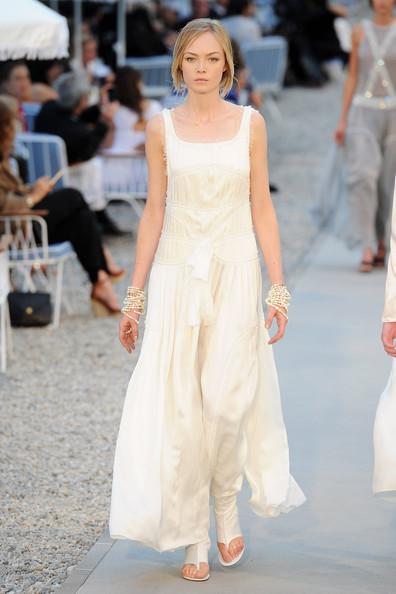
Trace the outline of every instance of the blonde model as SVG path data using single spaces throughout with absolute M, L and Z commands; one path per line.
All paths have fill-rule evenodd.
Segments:
M 390 210 L 390 205 L 396 166 L 396 20 L 394 14 L 394 0 L 370 0 L 370 5 L 373 10 L 372 19 L 362 21 L 353 31 L 349 68 L 345 86 L 343 104 L 339 123 L 334 136 L 338 144 L 345 144 L 348 196 L 350 215 L 345 235 L 350 244 L 360 244 L 362 251 L 362 255 L 359 270 L 365 273 L 372 271 L 374 266 L 384 266 L 386 233 Z
M 172 72 L 175 88 L 188 87 L 184 104 L 155 116 L 148 124 L 146 147 L 149 176 L 148 198 L 138 232 L 136 261 L 120 324 L 120 341 L 129 352 L 135 348 L 145 301 L 144 288 L 149 271 L 147 314 L 141 352 L 129 384 L 116 449 L 110 523 L 111 537 L 137 540 L 160 551 L 186 546 L 182 577 L 200 582 L 209 578 L 209 497 L 213 495 L 219 559 L 224 566 L 234 565 L 244 554 L 244 539 L 238 520 L 237 497 L 245 476 L 251 488 L 250 506 L 261 517 L 272 517 L 301 504 L 305 497 L 289 473 L 289 454 L 271 345 L 281 339 L 286 329 L 289 294 L 283 283 L 278 226 L 268 187 L 265 120 L 249 107 L 236 106 L 223 100 L 233 81 L 233 62 L 230 38 L 217 21 L 199 18 L 186 25 L 179 35 L 174 50 Z M 266 320 L 263 312 L 261 292 L 262 282 L 256 236 L 263 253 L 271 283 Z M 268 331 L 275 319 L 278 328 L 271 340 Z

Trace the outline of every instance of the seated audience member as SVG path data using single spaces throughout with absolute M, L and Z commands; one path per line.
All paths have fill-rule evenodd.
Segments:
M 115 4 L 107 3 L 97 3 L 91 2 L 84 5 L 84 17 L 88 19 L 88 27 L 85 33 L 85 37 L 93 37 L 97 42 L 97 53 L 103 61 L 104 64 L 114 70 L 116 63 L 115 45 L 117 42 L 117 8 Z M 88 4 L 93 12 L 90 18 L 87 13 Z
M 112 71 L 110 67 L 106 65 L 98 55 L 98 45 L 96 39 L 92 36 L 88 35 L 82 39 L 82 63 L 84 69 L 92 81 L 101 81 L 112 77 Z
M 155 23 L 146 7 L 142 5 L 137 5 L 132 10 L 127 12 L 126 21 L 126 30 L 127 34 L 126 47 L 127 55 L 133 57 L 144 57 L 168 54 L 168 49 L 166 44 L 160 31 L 158 31 Z
M 80 72 L 72 72 L 61 75 L 55 82 L 55 87 L 59 95 L 58 100 L 48 102 L 43 106 L 36 119 L 35 128 L 37 132 L 59 135 L 65 141 L 69 166 L 69 176 L 71 185 L 79 189 L 90 207 L 95 211 L 103 232 L 116 235 L 122 233 L 108 215 L 105 209 L 106 203 L 103 188 L 101 163 L 100 159 L 95 158 L 100 148 L 112 145 L 114 129 L 113 119 L 117 104 L 105 102 L 100 105 L 88 107 L 88 99 L 90 87 L 85 74 Z
M 179 19 L 179 13 L 176 7 L 170 2 L 164 1 L 166 2 L 161 1 L 157 6 L 157 17 L 162 24 L 164 29 L 168 31 L 177 31 Z
M 51 60 L 39 60 L 29 61 L 29 67 L 33 84 L 40 83 L 44 84 L 50 87 L 52 87 L 56 79 L 63 74 L 70 71 L 70 66 L 67 59 L 55 59 Z
M 253 41 L 261 37 L 261 32 L 260 25 L 254 17 L 256 8 L 255 5 L 254 0 L 229 0 L 227 14 L 221 21 L 222 24 L 232 38 L 239 44 L 250 41 Z
M 138 71 L 130 67 L 125 66 L 118 69 L 116 73 L 114 88 L 114 94 L 119 106 L 113 119 L 114 127 L 114 138 L 112 146 L 107 151 L 114 152 L 143 152 L 145 141 L 145 131 L 148 120 L 161 111 L 163 106 L 157 101 L 144 98 L 142 94 L 142 84 L 141 77 Z
M 214 12 L 217 16 L 218 17 L 215 18 L 220 19 L 226 16 L 229 0 L 214 0 L 216 1 L 212 2 L 211 7 Z
M 110 67 L 104 63 L 98 54 L 98 44 L 96 38 L 95 39 L 89 31 L 83 35 L 82 42 L 82 68 L 86 75 L 90 86 L 90 90 L 88 98 L 89 105 L 93 105 L 100 102 L 101 95 L 114 80 L 114 74 Z M 79 64 L 75 61 L 73 70 L 79 70 Z
M 287 84 L 300 83 L 315 86 L 321 86 L 329 79 L 323 67 L 326 62 L 337 60 L 345 64 L 347 60 L 347 55 L 341 48 L 334 26 L 335 19 L 340 16 L 346 16 L 347 12 L 345 8 L 340 5 L 330 3 L 325 0 L 275 0 L 275 11 L 280 20 L 275 31 L 288 40 L 289 50 L 289 61 L 286 79 Z
M 24 61 L 17 60 L 3 63 L 0 68 L 0 92 L 14 97 L 18 103 L 18 115 L 19 129 L 26 130 L 27 128 L 23 107 L 23 103 L 43 103 L 57 98 L 57 92 L 47 84 L 39 83 L 32 83 L 30 73 L 28 68 Z
M 219 18 L 219 14 L 211 5 L 208 0 L 191 0 L 191 12 L 189 15 L 178 22 L 178 28 L 179 30 L 187 24 L 191 20 L 199 18 L 210 18 L 215 19 Z
M 119 313 L 120 308 L 116 295 L 112 287 L 111 277 L 120 278 L 125 271 L 117 267 L 112 259 L 108 250 L 104 251 L 95 217 L 85 202 L 79 191 L 71 188 L 54 190 L 48 177 L 39 178 L 33 186 L 27 187 L 10 167 L 10 158 L 15 136 L 15 114 L 7 98 L 0 98 L 0 213 L 16 213 L 28 210 L 45 210 L 49 212 L 44 217 L 47 223 L 49 243 L 68 241 L 72 244 L 79 260 L 89 277 L 92 284 L 91 298 L 93 307 L 98 315 Z

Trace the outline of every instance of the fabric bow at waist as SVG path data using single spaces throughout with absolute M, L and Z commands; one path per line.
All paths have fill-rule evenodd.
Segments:
M 209 283 L 209 271 L 213 253 L 213 246 L 211 241 L 207 239 L 202 239 L 194 248 L 187 261 L 187 265 L 192 267 L 190 278 L 188 321 L 189 325 L 193 326 L 200 325 L 202 321 L 206 326 L 212 322 L 214 313 L 214 305 Z

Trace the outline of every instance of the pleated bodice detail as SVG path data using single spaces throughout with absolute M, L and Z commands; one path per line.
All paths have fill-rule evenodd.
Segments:
M 164 110 L 168 182 L 164 223 L 155 261 L 165 263 L 200 262 L 202 266 L 196 266 L 194 274 L 206 277 L 203 269 L 207 269 L 213 256 L 229 261 L 258 257 L 253 229 L 250 205 L 249 126 L 251 108 L 244 107 L 239 130 L 233 138 L 226 141 L 201 143 L 184 141 L 176 135 L 169 110 Z

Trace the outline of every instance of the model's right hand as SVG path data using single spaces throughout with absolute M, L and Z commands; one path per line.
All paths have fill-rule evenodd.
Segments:
M 395 344 L 396 336 L 396 322 L 384 322 L 382 332 L 382 342 L 385 350 L 391 357 L 396 357 L 396 348 Z
M 339 146 L 343 146 L 345 143 L 345 138 L 347 125 L 343 122 L 340 122 L 337 127 L 335 131 L 334 136 L 335 141 Z
M 120 321 L 119 328 L 119 339 L 123 347 L 130 353 L 134 350 L 138 339 L 138 324 L 127 316 L 123 316 Z
M 283 338 L 288 320 L 281 312 L 274 308 L 268 305 L 268 309 L 265 324 L 266 329 L 269 330 L 271 327 L 274 319 L 275 319 L 278 327 L 276 334 L 266 343 L 272 345 L 274 344 Z M 286 315 L 286 310 L 282 308 L 285 313 Z

